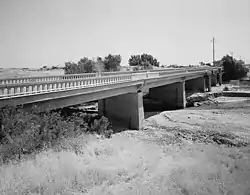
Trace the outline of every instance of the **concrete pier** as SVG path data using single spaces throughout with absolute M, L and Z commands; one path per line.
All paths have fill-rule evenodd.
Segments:
M 212 76 L 211 74 L 211 84 L 212 86 L 216 86 L 218 82 L 217 79 L 217 74 L 213 74 Z
M 205 81 L 206 91 L 209 92 L 211 91 L 211 75 L 207 75 L 206 77 L 205 75 Z
M 149 97 L 155 100 L 160 101 L 162 102 L 163 106 L 163 107 L 177 109 L 184 108 L 186 107 L 185 82 L 177 82 L 179 83 L 175 83 L 168 85 L 161 86 L 159 87 L 151 88 L 149 91 Z
M 218 73 L 218 82 L 221 87 L 222 81 L 222 73 Z
M 198 92 L 202 92 L 202 93 L 206 92 L 206 86 L 205 77 L 200 77 L 195 79 L 189 80 L 188 80 L 184 83 L 186 83 L 185 87 L 186 91 Z
M 142 123 L 144 119 L 143 97 L 143 92 L 138 92 L 140 93 L 130 93 L 116 96 L 107 98 L 105 99 L 98 100 L 98 113 L 110 119 L 113 123 L 118 123 L 130 129 L 140 130 L 142 127 Z

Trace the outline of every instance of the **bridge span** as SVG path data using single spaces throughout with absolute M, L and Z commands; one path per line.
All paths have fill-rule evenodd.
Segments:
M 220 68 L 215 67 L 211 68 L 181 69 L 165 69 L 149 71 L 127 72 L 109 72 L 98 74 L 94 73 L 88 74 L 64 75 L 60 76 L 28 77 L 0 79 L 0 108 L 7 105 L 23 105 L 25 109 L 30 109 L 33 105 L 37 105 L 43 109 L 54 109 L 81 104 L 86 102 L 98 100 L 98 107 L 99 113 L 107 117 L 112 121 L 118 120 L 123 122 L 126 126 L 135 129 L 141 129 L 144 118 L 143 98 L 143 94 L 147 92 L 150 98 L 160 101 L 164 104 L 169 104 L 177 108 L 185 108 L 186 104 L 186 91 L 206 92 L 211 90 L 211 86 L 221 83 L 222 74 Z

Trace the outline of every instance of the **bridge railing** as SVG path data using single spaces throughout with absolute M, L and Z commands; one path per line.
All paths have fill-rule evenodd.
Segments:
M 73 80 L 78 79 L 91 78 L 101 76 L 109 76 L 124 75 L 141 74 L 149 72 L 153 73 L 158 71 L 160 75 L 165 75 L 169 73 L 170 72 L 174 73 L 175 72 L 187 72 L 185 71 L 191 72 L 203 70 L 209 70 L 209 71 L 213 70 L 217 70 L 220 68 L 218 67 L 208 67 L 202 68 L 204 67 L 199 67 L 197 68 L 182 68 L 176 69 L 168 68 L 153 70 L 148 71 L 144 70 L 138 71 L 115 72 L 111 72 L 93 73 L 73 74 L 65 75 L 45 76 L 31 77 L 33 76 L 25 77 L 21 77 L 15 78 L 17 77 L 10 78 L 0 79 L 0 84 L 16 84 L 21 83 L 40 82 L 44 82 L 60 80 Z
M 47 93 L 59 91 L 71 90 L 75 89 L 93 87 L 103 85 L 107 85 L 111 84 L 137 80 L 153 78 L 162 77 L 176 77 L 180 76 L 180 72 L 171 72 L 167 71 L 165 72 L 145 72 L 130 74 L 110 76 L 105 76 L 107 77 L 101 76 L 97 77 L 83 78 L 82 79 L 77 77 L 73 80 L 69 79 L 65 80 L 60 80 L 44 81 L 38 82 L 22 83 L 4 84 L 0 84 L 0 99 L 11 98 L 22 96 L 37 94 Z M 183 76 L 188 75 L 204 74 L 205 72 L 204 70 L 200 70 L 196 72 L 183 72 Z
M 118 76 L 101 77 L 85 78 L 81 79 L 77 78 L 74 80 L 57 80 L 38 82 L 10 84 L 0 85 L 0 99 L 2 98 L 19 96 L 36 94 L 45 93 L 57 91 L 67 90 L 81 88 L 91 87 L 116 83 L 128 81 L 132 81 L 132 75 L 116 75 Z
M 12 97 L 16 96 L 27 95 L 57 91 L 81 88 L 91 87 L 116 83 L 127 81 L 137 80 L 158 77 L 160 73 L 156 72 L 146 72 L 144 73 L 138 73 L 121 75 L 109 76 L 104 77 L 104 76 L 99 77 L 81 78 L 77 77 L 73 80 L 69 79 L 65 80 L 57 80 L 36 82 L 24 83 L 2 84 L 0 84 L 0 98 L 7 97 Z
M 86 73 L 84 74 L 75 74 L 63 75 L 49 76 L 45 76 L 31 77 L 33 76 L 25 77 L 21 77 L 15 78 L 17 77 L 2 79 L 0 77 L 0 84 L 15 84 L 22 83 L 39 82 L 55 81 L 58 80 L 67 80 L 71 79 L 72 80 L 77 79 L 92 78 L 97 76 L 99 74 L 95 73 Z

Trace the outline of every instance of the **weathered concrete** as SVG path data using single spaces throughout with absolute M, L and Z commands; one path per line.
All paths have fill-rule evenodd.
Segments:
M 142 128 L 142 123 L 144 119 L 143 98 L 143 94 L 144 93 L 141 92 L 137 93 L 130 93 L 122 95 L 112 97 L 104 99 L 98 101 L 98 110 L 99 114 L 103 115 L 109 118 L 113 123 L 116 122 L 122 122 L 122 124 L 128 128 L 138 130 Z
M 211 75 L 206 75 L 205 78 L 205 83 L 207 92 L 210 92 L 211 90 Z
M 218 73 L 218 79 L 217 79 L 220 86 L 221 86 L 222 82 L 222 73 L 220 73 L 222 72 Z
M 212 86 L 216 86 L 218 82 L 217 79 L 217 74 L 213 74 L 212 76 L 211 74 L 211 84 Z
M 163 107 L 174 109 L 185 108 L 186 104 L 185 86 L 185 82 L 177 82 L 179 83 L 175 83 L 168 85 L 161 86 L 159 87 L 151 88 L 149 91 L 149 97 L 155 100 L 163 102 L 162 103 Z
M 202 92 L 202 93 L 206 92 L 206 88 L 205 77 L 200 77 L 195 79 L 189 80 L 188 79 L 185 83 L 185 87 L 186 91 L 198 92 Z

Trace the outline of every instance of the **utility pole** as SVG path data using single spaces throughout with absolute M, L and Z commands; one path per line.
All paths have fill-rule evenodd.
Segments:
M 215 66 L 215 52 L 214 39 L 215 41 L 214 36 L 212 40 L 213 50 L 213 66 Z
M 233 59 L 233 52 L 231 52 L 231 55 Z

